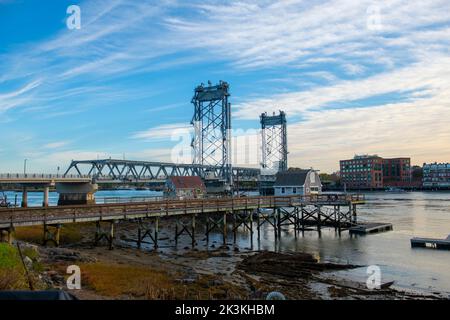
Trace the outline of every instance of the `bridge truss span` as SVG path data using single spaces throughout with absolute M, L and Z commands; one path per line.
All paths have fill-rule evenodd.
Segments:
M 199 176 L 204 178 L 207 173 L 213 173 L 217 177 L 221 177 L 223 168 L 215 166 L 194 164 L 181 164 L 162 162 L 155 162 L 107 159 L 100 160 L 73 160 L 63 176 L 75 175 L 92 177 L 97 182 L 159 182 L 164 181 L 171 176 Z M 260 174 L 260 170 L 253 168 L 233 167 L 232 172 L 235 177 L 239 176 L 239 181 L 258 181 Z

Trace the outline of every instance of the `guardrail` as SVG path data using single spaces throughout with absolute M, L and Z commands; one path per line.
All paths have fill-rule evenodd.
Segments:
M 0 179 L 66 179 L 64 178 L 71 179 L 79 179 L 83 178 L 84 179 L 91 178 L 90 176 L 86 175 L 78 175 L 72 174 L 68 175 L 56 174 L 47 174 L 31 173 L 27 174 L 11 173 L 2 173 L 4 174 L 0 174 Z
M 104 204 L 48 207 L 16 208 L 0 209 L 0 225 L 4 226 L 45 224 L 54 223 L 73 223 L 81 221 L 115 220 L 126 219 L 133 217 L 166 216 L 199 213 L 218 212 L 262 208 L 271 208 L 318 204 L 325 205 L 346 205 L 356 201 L 364 201 L 364 195 L 327 195 L 293 196 L 239 197 L 173 200 L 167 199 L 154 201 Z

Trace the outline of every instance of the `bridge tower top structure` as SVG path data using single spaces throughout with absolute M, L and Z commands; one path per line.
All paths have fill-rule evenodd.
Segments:
M 273 169 L 279 171 L 287 170 L 288 166 L 287 129 L 286 113 L 280 110 L 279 114 L 277 116 L 274 112 L 272 116 L 267 115 L 267 113 L 262 113 L 260 117 L 262 140 L 262 168 Z
M 228 100 L 230 95 L 229 90 L 229 83 L 222 81 L 213 86 L 209 80 L 207 87 L 203 84 L 195 88 L 195 94 L 191 101 L 194 105 L 194 114 L 191 123 L 194 128 L 194 134 L 191 145 L 193 149 L 193 163 L 197 165 L 202 165 L 218 167 L 220 168 L 219 178 L 223 179 L 230 185 L 232 185 L 231 142 L 231 106 Z

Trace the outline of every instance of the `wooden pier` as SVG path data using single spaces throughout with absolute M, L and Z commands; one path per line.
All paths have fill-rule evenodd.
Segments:
M 393 230 L 393 225 L 390 223 L 361 223 L 357 225 L 350 228 L 349 229 L 349 233 L 352 234 L 357 234 L 362 235 L 376 233 L 384 232 Z
M 445 239 L 441 239 L 425 238 L 415 237 L 410 240 L 411 242 L 411 247 L 421 247 L 426 248 L 426 247 L 438 249 L 450 250 L 450 235 Z
M 158 246 L 159 220 L 169 218 L 175 219 L 175 243 L 182 234 L 186 234 L 191 238 L 193 248 L 196 244 L 196 232 L 199 222 L 205 226 L 206 241 L 210 240 L 208 235 L 215 230 L 223 235 L 223 243 L 226 244 L 229 233 L 233 233 L 233 240 L 236 241 L 236 233 L 239 228 L 250 231 L 252 235 L 255 227 L 259 238 L 261 227 L 266 224 L 273 228 L 276 237 L 281 237 L 281 229 L 285 226 L 293 226 L 296 237 L 298 231 L 304 231 L 309 226 L 314 226 L 320 232 L 321 227 L 332 227 L 339 231 L 349 229 L 357 224 L 357 206 L 366 202 L 363 195 L 344 194 L 344 195 L 279 196 L 238 197 L 172 200 L 168 199 L 152 201 L 68 206 L 17 208 L 8 208 L 0 209 L 0 230 L 4 241 L 12 242 L 15 227 L 42 225 L 44 243 L 51 242 L 59 246 L 60 227 L 64 224 L 87 222 L 95 222 L 97 226 L 94 241 L 96 245 L 105 239 L 111 249 L 116 235 L 115 224 L 120 221 L 129 221 L 137 224 L 137 241 L 138 247 L 148 238 L 156 249 Z

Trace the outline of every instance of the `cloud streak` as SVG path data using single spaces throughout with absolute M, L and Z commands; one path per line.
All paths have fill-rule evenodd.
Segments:
M 178 108 L 171 108 L 176 101 L 158 101 L 154 107 L 151 98 L 159 79 L 149 84 L 138 77 L 188 64 L 203 77 L 205 72 L 248 77 L 250 90 L 238 90 L 232 95 L 234 128 L 251 120 L 257 123 L 259 113 L 283 109 L 288 113 L 290 158 L 291 164 L 319 167 L 324 170 L 336 169 L 338 159 L 362 152 L 373 152 L 388 155 L 411 155 L 416 161 L 448 156 L 444 148 L 449 142 L 448 131 L 450 79 L 450 3 L 446 0 L 425 1 L 413 0 L 408 1 L 394 0 L 387 2 L 368 0 L 355 2 L 350 0 L 310 1 L 224 1 L 214 0 L 185 2 L 165 1 L 156 3 L 118 0 L 108 2 L 82 2 L 82 29 L 76 32 L 66 30 L 64 24 L 56 34 L 41 42 L 21 46 L 0 56 L 0 113 L 11 119 L 20 118 L 22 111 L 33 114 L 40 120 L 63 118 L 95 108 L 108 108 L 111 104 L 121 102 L 130 106 L 130 99 L 147 99 L 148 110 L 166 117 L 162 125 L 132 133 L 124 138 L 127 142 L 158 144 L 169 139 L 175 131 L 189 129 L 188 122 L 167 124 L 168 118 L 177 114 Z M 97 154 L 74 146 L 73 150 L 55 154 L 55 159 L 67 159 L 78 152 L 85 157 Z M 379 12 L 380 28 L 369 28 L 374 12 Z M 177 87 L 179 79 L 173 79 L 173 86 Z M 385 101 L 379 102 L 379 96 L 385 97 Z M 168 151 L 158 145 L 158 151 Z

